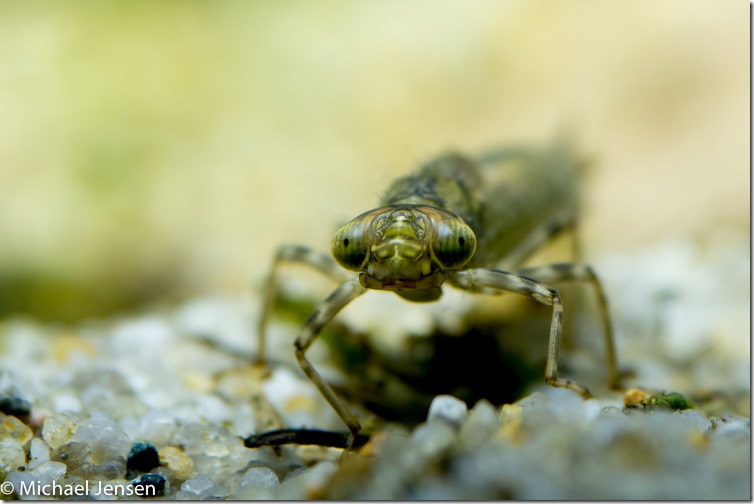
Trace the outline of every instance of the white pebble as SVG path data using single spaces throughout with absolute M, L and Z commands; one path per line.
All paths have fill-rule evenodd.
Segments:
M 170 443 L 172 433 L 176 425 L 176 419 L 162 410 L 152 409 L 142 416 L 131 416 L 122 418 L 119 423 L 121 427 L 132 440 L 140 440 L 148 442 L 156 446 L 165 445 Z
M 518 406 L 522 408 L 528 413 L 532 413 L 539 412 L 548 414 L 552 413 L 550 411 L 552 400 L 550 397 L 539 391 L 536 391 L 514 403 Z
M 245 472 L 239 484 L 239 488 L 272 488 L 277 487 L 280 483 L 279 479 L 275 472 L 266 467 L 254 467 Z
M 33 470 L 42 464 L 50 460 L 50 453 L 49 448 L 43 440 L 38 438 L 31 439 L 30 450 L 30 457 L 29 468 Z
M 40 482 L 37 486 L 38 478 L 30 472 L 20 471 L 15 470 L 8 473 L 5 479 L 5 485 L 10 484 L 17 497 L 20 499 L 31 499 L 38 496 L 36 489 L 45 483 Z M 11 495 L 5 495 L 5 491 L 3 497 L 9 498 Z M 22 491 L 24 488 L 28 489 L 27 492 Z
M 338 464 L 331 460 L 323 460 L 308 468 L 300 467 L 287 473 L 280 487 L 280 492 L 275 495 L 271 495 L 270 499 L 294 500 L 303 498 L 298 496 L 305 496 L 319 493 L 325 488 L 332 476 L 338 470 Z M 254 492 L 258 495 L 263 493 L 258 490 Z M 272 494 L 268 488 L 267 493 Z M 242 494 L 247 495 L 248 490 Z M 260 498 L 264 498 L 263 494 Z
M 55 400 L 55 404 L 54 408 L 57 413 L 80 413 L 82 405 L 78 398 L 71 395 L 64 394 L 59 396 Z
M 710 421 L 706 416 L 697 410 L 693 409 L 676 411 L 675 414 L 683 418 L 683 423 L 680 425 L 686 425 L 690 428 L 694 428 L 704 432 L 710 428 Z
M 751 434 L 750 426 L 742 422 L 729 422 L 721 425 L 715 429 L 714 434 L 724 436 L 739 436 L 743 438 L 748 438 Z
M 498 417 L 498 412 L 492 404 L 485 400 L 480 400 L 470 411 L 466 420 L 461 428 L 459 435 L 462 443 L 467 446 L 478 446 L 489 440 L 500 427 L 500 421 Z
M 46 483 L 51 483 L 52 481 L 56 481 L 66 475 L 67 467 L 63 462 L 51 461 L 48 460 L 40 464 L 36 469 L 30 472 L 41 482 Z
M 426 458 L 433 458 L 450 449 L 456 441 L 456 427 L 445 421 L 439 422 L 428 422 L 417 427 L 413 432 L 410 437 L 412 456 L 420 460 Z
M 226 492 L 210 478 L 204 474 L 197 477 L 186 481 L 181 486 L 181 493 L 190 494 L 189 498 L 192 498 L 198 500 L 211 498 L 224 497 Z
M 17 469 L 17 468 L 25 464 L 25 454 L 22 446 L 16 439 L 9 437 L 0 438 L 0 469 L 6 472 Z
M 468 413 L 468 406 L 461 400 L 449 395 L 438 395 L 433 400 L 430 406 L 428 416 L 428 421 L 438 420 L 442 420 L 458 427 L 462 425 Z
M 584 419 L 590 422 L 595 421 L 600 415 L 603 409 L 603 405 L 598 401 L 594 399 L 584 401 L 582 406 L 583 410 Z
M 222 424 L 229 421 L 232 417 L 230 410 L 223 400 L 214 395 L 206 394 L 197 394 L 194 399 L 197 410 L 201 412 L 201 417 L 211 423 Z
M 104 460 L 109 458 L 126 457 L 129 452 L 131 446 L 131 442 L 126 434 L 114 420 L 108 415 L 98 411 L 91 413 L 88 419 L 81 423 L 73 436 L 72 440 L 78 442 L 91 446 L 93 457 L 98 457 Z
M 77 428 L 76 422 L 70 418 L 64 415 L 53 415 L 45 419 L 42 430 L 42 436 L 44 440 L 51 449 L 56 449 L 70 441 Z

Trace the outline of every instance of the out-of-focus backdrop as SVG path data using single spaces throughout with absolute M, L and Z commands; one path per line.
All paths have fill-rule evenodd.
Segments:
M 546 142 L 566 128 L 593 163 L 585 189 L 584 249 L 587 257 L 637 249 L 677 233 L 701 242 L 749 233 L 749 2 L 708 0 L 554 0 L 223 1 L 35 2 L 7 0 L 0 4 L 0 316 L 22 313 L 49 320 L 72 321 L 213 292 L 240 293 L 261 281 L 276 245 L 291 241 L 325 249 L 336 226 L 373 206 L 390 180 L 449 147 L 474 151 L 503 142 Z

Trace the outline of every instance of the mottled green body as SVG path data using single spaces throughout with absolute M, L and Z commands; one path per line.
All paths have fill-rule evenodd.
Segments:
M 442 156 L 420 168 L 416 173 L 396 180 L 385 193 L 380 206 L 361 214 L 342 226 L 331 240 L 332 260 L 305 247 L 283 246 L 278 251 L 266 290 L 267 296 L 260 319 L 260 360 L 264 358 L 264 333 L 271 302 L 277 289 L 276 271 L 279 261 L 305 262 L 341 283 L 310 315 L 294 345 L 297 359 L 302 369 L 336 411 L 355 438 L 361 427 L 357 419 L 307 359 L 306 353 L 321 331 L 341 309 L 369 290 L 391 291 L 409 301 L 428 302 L 440 298 L 445 283 L 466 291 L 480 293 L 510 292 L 525 296 L 552 308 L 544 381 L 552 386 L 568 388 L 587 398 L 592 396 L 586 387 L 558 376 L 558 351 L 563 330 L 563 306 L 559 292 L 549 284 L 566 281 L 579 281 L 591 284 L 595 292 L 602 321 L 611 384 L 617 384 L 618 377 L 606 298 L 595 273 L 586 265 L 563 263 L 521 269 L 524 260 L 563 229 L 575 226 L 579 161 L 567 150 L 556 147 L 548 150 L 515 148 L 501 149 L 476 157 L 467 157 L 453 153 Z M 358 277 L 344 273 L 339 267 L 358 273 Z
M 490 265 L 502 259 L 543 223 L 554 221 L 572 221 L 577 211 L 577 192 L 578 174 L 581 164 L 569 150 L 562 148 L 539 150 L 523 148 L 509 148 L 491 152 L 473 159 L 457 154 L 448 154 L 432 161 L 413 174 L 396 180 L 386 192 L 381 201 L 381 205 L 411 204 L 425 204 L 448 210 L 460 216 L 473 230 L 477 239 L 476 253 L 467 266 L 472 267 Z

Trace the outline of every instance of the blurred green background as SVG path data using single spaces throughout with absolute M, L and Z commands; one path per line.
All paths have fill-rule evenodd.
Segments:
M 47 320 L 74 321 L 211 292 L 243 293 L 263 277 L 275 247 L 282 242 L 304 243 L 325 250 L 337 225 L 374 206 L 380 193 L 394 177 L 448 148 L 475 150 L 505 142 L 546 142 L 566 126 L 595 163 L 587 180 L 584 246 L 587 256 L 634 249 L 678 232 L 702 240 L 721 229 L 749 233 L 749 3 L 741 0 L 462 0 L 104 1 L 2 0 L 0 10 L 0 316 L 23 313 Z

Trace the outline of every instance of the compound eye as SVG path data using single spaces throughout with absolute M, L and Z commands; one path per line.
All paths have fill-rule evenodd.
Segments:
M 457 220 L 442 221 L 434 223 L 435 233 L 432 243 L 432 250 L 435 258 L 440 265 L 446 269 L 455 269 L 459 268 L 465 264 L 473 257 L 476 247 L 476 239 L 475 235 L 469 226 L 459 219 Z
M 336 233 L 333 238 L 331 246 L 331 252 L 336 261 L 344 268 L 355 271 L 361 271 L 366 261 L 369 247 L 364 234 L 368 226 L 359 219 L 355 219 L 341 227 Z

